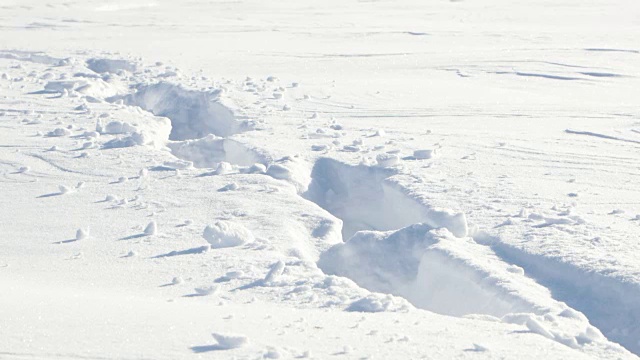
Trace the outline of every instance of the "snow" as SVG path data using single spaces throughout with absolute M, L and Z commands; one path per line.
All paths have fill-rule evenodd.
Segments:
M 638 86 L 638 3 L 630 0 L 434 2 L 285 1 L 281 2 L 60 1 L 12 0 L 2 2 L 0 65 L 0 289 L 0 357 L 17 358 L 354 358 L 416 359 L 420 358 L 633 359 L 640 353 L 640 271 L 638 233 Z
M 221 349 L 226 350 L 238 348 L 244 346 L 248 343 L 248 339 L 245 335 L 226 334 L 212 333 L 213 338 L 216 340 L 220 348 Z
M 155 221 L 151 221 L 144 229 L 144 234 L 149 236 L 154 235 L 156 235 L 158 231 L 158 227 L 156 222 Z
M 214 248 L 218 248 L 231 247 L 243 245 L 254 241 L 254 235 L 245 227 L 241 224 L 236 222 L 221 220 L 212 225 L 207 225 L 204 230 L 203 235 L 204 239 Z

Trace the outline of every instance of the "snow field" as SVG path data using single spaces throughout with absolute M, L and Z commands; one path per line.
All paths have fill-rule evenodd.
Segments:
M 627 354 L 606 340 L 585 316 L 554 299 L 549 290 L 528 277 L 528 269 L 536 262 L 503 255 L 499 246 L 482 240 L 463 213 L 439 208 L 414 195 L 401 182 L 402 160 L 395 152 L 376 155 L 376 162 L 356 164 L 324 155 L 282 155 L 280 151 L 251 145 L 251 138 L 226 138 L 252 131 L 253 123 L 238 121 L 235 110 L 222 104 L 225 100 L 222 90 L 196 91 L 163 82 L 138 87 L 133 94 L 118 94 L 119 99 L 87 106 L 81 110 L 87 120 L 81 127 L 61 127 L 63 135 L 38 137 L 42 149 L 49 149 L 53 141 L 58 141 L 58 153 L 39 153 L 30 159 L 44 162 L 49 170 L 100 182 L 103 191 L 94 206 L 109 206 L 102 211 L 120 211 L 136 218 L 138 226 L 113 239 L 140 245 L 126 261 L 149 259 L 169 265 L 171 275 L 161 270 L 173 286 L 166 291 L 183 292 L 182 297 L 213 295 L 220 304 L 233 300 L 233 292 L 252 291 L 261 299 L 280 300 L 303 307 L 336 309 L 351 312 L 416 312 L 415 307 L 458 317 L 469 315 L 490 316 L 588 354 Z M 244 270 L 216 268 L 222 286 L 187 280 L 195 294 L 180 288 L 182 275 L 176 273 L 185 259 L 230 256 L 236 268 L 245 251 L 266 253 Z M 76 132 L 86 138 L 87 125 L 97 118 L 95 145 L 83 148 L 88 156 L 74 154 Z M 225 351 L 247 346 L 247 337 L 213 333 L 219 347 Z M 190 224 L 169 215 L 184 206 L 209 206 L 193 214 Z M 544 227 L 579 223 L 579 218 L 540 217 Z M 105 60 L 97 72 L 121 73 L 135 71 Z M 362 152 L 366 143 L 357 137 L 343 153 Z M 96 239 L 115 232 L 95 229 L 96 222 L 87 223 Z M 72 85 L 56 89 L 70 98 L 77 89 Z M 413 150 L 415 160 L 431 160 L 424 150 Z M 473 343 L 473 352 L 491 352 L 491 348 Z M 110 121 L 103 128 L 101 120 L 125 114 L 126 119 Z M 634 325 L 625 325 L 621 331 L 626 339 Z M 633 303 L 624 306 L 625 314 L 634 314 Z M 354 351 L 344 347 L 335 354 L 350 355 Z M 75 191 L 60 184 L 60 195 Z M 75 239 L 84 239 L 89 234 L 79 229 Z M 180 243 L 166 243 L 172 236 L 182 237 Z M 376 137 L 391 136 L 380 130 L 374 131 Z M 105 197 L 106 187 L 116 194 Z M 109 116 L 96 115 L 107 108 Z M 96 167 L 108 161 L 112 167 Z M 181 192 L 191 192 L 189 196 L 175 195 Z M 193 348 L 193 352 L 215 349 Z M 266 203 L 258 206 L 257 197 Z M 277 351 L 266 350 L 272 357 Z M 100 111 L 85 112 L 94 107 Z M 202 246 L 202 237 L 209 245 Z

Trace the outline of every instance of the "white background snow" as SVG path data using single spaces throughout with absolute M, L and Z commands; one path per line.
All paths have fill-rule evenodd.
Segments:
M 196 358 L 436 359 L 469 358 L 552 359 L 635 359 L 640 353 L 640 102 L 640 4 L 635 0 L 468 0 L 276 1 L 0 0 L 0 359 L 183 359 Z

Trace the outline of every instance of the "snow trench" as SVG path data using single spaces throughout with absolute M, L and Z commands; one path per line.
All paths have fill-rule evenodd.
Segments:
M 315 164 L 311 174 L 311 183 L 303 196 L 343 221 L 343 243 L 337 244 L 322 254 L 317 264 L 325 273 L 347 277 L 368 290 L 402 296 L 418 307 L 449 315 L 485 314 L 500 317 L 513 312 L 540 312 L 533 301 L 515 294 L 523 293 L 514 274 L 509 271 L 506 264 L 501 268 L 483 266 L 476 258 L 495 257 L 488 248 L 477 244 L 467 237 L 467 224 L 464 214 L 433 208 L 413 198 L 390 178 L 396 173 L 393 169 L 363 165 L 353 166 L 328 158 L 321 158 Z M 538 286 L 536 291 L 548 296 L 546 289 Z M 530 282 L 527 286 L 537 285 Z
M 524 268 L 528 275 L 534 278 L 539 283 L 549 288 L 555 298 L 566 303 L 573 308 L 585 314 L 593 325 L 600 329 L 606 337 L 620 344 L 635 354 L 640 354 L 640 297 L 640 287 L 636 284 L 604 275 L 594 272 L 587 272 L 561 260 L 532 254 L 485 235 L 477 237 L 479 242 L 489 245 L 501 258 L 508 262 L 518 264 Z
M 177 85 L 161 82 L 156 84 L 140 87 L 136 93 L 112 99 L 110 101 L 121 100 L 128 105 L 137 106 L 158 116 L 170 118 L 172 127 L 169 139 L 177 141 L 196 139 L 212 134 L 222 137 L 226 137 L 253 129 L 252 124 L 248 121 L 239 121 L 231 109 L 222 104 L 220 100 L 220 90 L 204 91 L 189 90 Z
M 135 93 L 122 96 L 116 96 L 106 99 L 110 102 L 122 101 L 125 105 L 136 106 L 160 119 L 166 119 L 170 122 L 168 135 L 162 140 L 177 158 L 191 162 L 195 168 L 216 168 L 222 161 L 239 166 L 251 166 L 255 164 L 268 165 L 269 157 L 254 149 L 248 147 L 238 141 L 226 138 L 235 134 L 253 129 L 253 125 L 248 121 L 239 120 L 231 109 L 222 104 L 219 90 L 205 91 L 188 90 L 178 85 L 163 82 L 140 87 Z M 142 145 L 149 143 L 146 138 L 153 139 L 158 142 L 157 136 L 152 137 L 148 135 L 157 131 L 147 122 L 138 126 L 129 126 L 132 130 L 128 137 L 116 139 L 111 147 Z M 106 72 L 123 70 L 129 70 L 126 65 L 132 65 L 127 62 L 118 62 L 92 59 L 88 63 L 95 66 L 94 71 Z
M 469 238 L 457 238 L 445 229 L 437 230 L 426 224 L 415 224 L 396 231 L 387 232 L 361 231 L 345 242 L 334 246 L 320 256 L 318 266 L 327 273 L 347 277 L 368 290 L 400 296 L 411 302 L 414 306 L 447 315 L 458 316 L 480 314 L 501 317 L 511 313 L 543 313 L 545 308 L 535 304 L 535 298 L 525 295 L 528 291 L 538 296 L 548 296 L 548 291 L 527 279 L 521 279 L 505 264 L 493 264 L 485 259 L 497 260 L 486 247 L 476 244 Z
M 380 293 L 402 297 L 419 308 L 450 316 L 471 317 L 522 325 L 532 332 L 576 349 L 594 346 L 609 346 L 600 330 L 591 325 L 587 317 L 555 298 L 547 286 L 553 287 L 554 276 L 549 276 L 550 283 L 538 283 L 535 278 L 525 276 L 525 269 L 503 259 L 508 257 L 485 243 L 469 236 L 464 214 L 436 209 L 412 197 L 410 193 L 395 182 L 393 169 L 363 165 L 353 166 L 328 158 L 322 158 L 315 163 L 308 188 L 302 195 L 343 221 L 343 242 L 334 245 L 320 254 L 316 265 L 326 274 L 347 277 L 361 287 L 374 292 L 371 297 L 358 300 L 347 307 L 346 311 L 384 312 L 387 307 L 368 299 L 380 299 Z M 628 327 L 618 330 L 625 338 L 611 336 L 627 344 L 637 335 L 637 314 L 626 313 Z M 589 305 L 603 310 L 602 321 L 617 310 L 607 308 L 606 303 Z M 588 306 L 576 306 L 580 310 L 590 313 Z M 629 304 L 619 304 L 624 310 L 633 305 L 631 299 Z M 571 296 L 581 297 L 579 292 Z M 524 260 L 513 263 L 528 263 Z M 565 297 L 570 304 L 576 304 Z M 622 322 L 623 313 L 618 318 Z
M 214 135 L 209 135 L 201 139 L 176 142 L 171 142 L 166 145 L 171 149 L 173 155 L 184 160 L 191 161 L 196 168 L 216 168 L 220 162 L 226 162 L 240 166 L 251 166 L 257 163 L 265 165 L 268 163 L 268 157 L 258 152 L 257 150 L 251 149 L 235 140 L 217 137 Z

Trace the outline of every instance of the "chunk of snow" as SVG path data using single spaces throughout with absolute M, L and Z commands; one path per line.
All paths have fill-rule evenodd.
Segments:
M 107 59 L 93 58 L 88 60 L 87 60 L 86 64 L 89 69 L 97 73 L 117 73 L 122 71 L 135 72 L 138 66 L 134 63 L 126 60 L 112 59 Z
M 144 230 L 144 234 L 148 236 L 149 236 L 157 234 L 157 224 L 155 221 L 151 221 L 145 228 Z
M 231 191 L 237 190 L 239 188 L 238 184 L 234 182 L 226 185 L 218 190 L 218 191 L 222 192 Z
M 278 164 L 273 164 L 268 167 L 266 174 L 276 179 L 286 180 L 291 178 L 292 174 L 291 175 L 291 170 L 285 166 Z
M 248 170 L 248 173 L 253 174 L 262 174 L 266 173 L 266 166 L 262 164 L 256 163 L 257 164 L 253 164 Z
M 530 318 L 529 318 L 525 324 L 528 329 L 532 332 L 541 335 L 550 339 L 554 339 L 554 335 L 550 332 L 538 321 L 532 317 Z
M 422 149 L 420 150 L 416 150 L 414 151 L 413 156 L 417 159 L 432 159 L 435 154 L 435 150 L 429 149 Z
M 197 294 L 203 296 L 207 296 L 215 294 L 219 289 L 220 288 L 216 285 L 212 285 L 212 286 L 201 287 L 197 288 L 194 289 Z
M 263 281 L 265 284 L 270 284 L 277 280 L 282 274 L 284 272 L 285 266 L 284 262 L 280 261 L 278 261 L 278 262 L 272 265 L 270 270 L 266 275 Z
M 224 161 L 219 163 L 214 173 L 217 175 L 224 175 L 233 172 L 233 166 L 229 163 Z
M 76 232 L 76 240 L 80 240 L 85 239 L 89 236 L 89 229 L 83 230 L 85 229 L 78 229 Z
M 400 162 L 400 158 L 396 155 L 392 154 L 383 153 L 376 156 L 376 160 L 378 164 L 378 166 L 383 167 L 391 167 L 396 165 Z
M 228 334 L 212 333 L 213 338 L 217 341 L 219 348 L 227 350 L 232 349 L 239 348 L 248 344 L 248 339 L 245 335 L 232 334 Z
M 254 235 L 245 227 L 238 223 L 230 221 L 221 221 L 216 222 L 214 225 L 209 225 L 205 227 L 203 234 L 204 239 L 211 244 L 212 248 L 219 248 L 239 246 L 254 241 Z
M 67 130 L 69 129 L 61 128 L 57 128 L 47 133 L 47 136 L 52 137 L 58 137 L 67 136 L 71 135 L 71 131 Z

